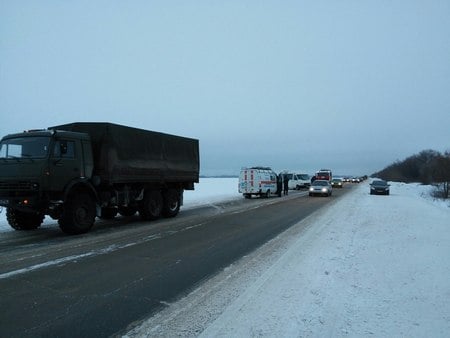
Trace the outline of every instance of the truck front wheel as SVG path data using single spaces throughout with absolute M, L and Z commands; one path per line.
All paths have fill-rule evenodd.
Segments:
M 36 229 L 43 223 L 44 215 L 40 213 L 28 213 L 19 211 L 11 208 L 7 208 L 6 216 L 8 222 L 10 226 L 16 230 L 31 230 Z
M 147 191 L 145 194 L 143 199 L 139 208 L 139 212 L 142 219 L 147 220 L 154 220 L 158 219 L 161 215 L 163 207 L 163 199 L 161 193 L 158 191 Z
M 79 193 L 68 198 L 64 206 L 64 210 L 58 222 L 61 229 L 64 232 L 72 235 L 86 233 L 91 229 L 94 223 L 96 214 L 96 208 L 94 199 L 88 193 Z
M 170 190 L 165 193 L 164 198 L 164 202 L 163 215 L 166 217 L 175 217 L 178 213 L 180 209 L 180 195 L 178 191 L 176 190 Z

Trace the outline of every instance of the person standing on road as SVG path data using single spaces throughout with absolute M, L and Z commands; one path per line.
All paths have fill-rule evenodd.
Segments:
M 284 195 L 288 195 L 289 185 L 288 186 L 289 179 L 287 175 L 284 175 L 284 179 L 283 183 L 284 187 Z
M 283 190 L 282 183 L 282 175 L 281 172 L 278 176 L 277 174 L 277 191 L 278 197 L 281 197 L 282 195 L 282 188 Z

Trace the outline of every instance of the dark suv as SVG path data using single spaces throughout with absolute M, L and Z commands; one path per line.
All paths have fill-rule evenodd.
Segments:
M 370 185 L 370 193 L 371 195 L 376 194 L 390 195 L 390 186 L 386 181 L 382 180 L 374 180 Z

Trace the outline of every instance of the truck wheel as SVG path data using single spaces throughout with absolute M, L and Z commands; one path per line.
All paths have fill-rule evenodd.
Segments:
M 154 220 L 158 219 L 161 215 L 163 207 L 163 199 L 161 193 L 158 191 L 149 191 L 145 193 L 145 194 L 140 206 L 139 212 L 142 219 L 147 220 Z
M 249 199 L 251 199 L 251 194 L 244 194 L 244 198 Z
M 179 192 L 176 190 L 169 190 L 164 196 L 164 200 L 163 215 L 166 217 L 175 217 L 178 213 L 180 209 L 180 203 Z
M 119 207 L 118 211 L 120 215 L 125 216 L 123 217 L 128 217 L 133 216 L 136 212 L 137 210 L 133 207 L 129 207 L 130 206 L 126 207 Z
M 94 223 L 96 214 L 96 208 L 94 199 L 88 193 L 79 193 L 68 198 L 64 206 L 64 210 L 58 222 L 61 229 L 64 232 L 72 235 L 86 233 L 91 229 Z
M 11 208 L 7 208 L 6 216 L 8 222 L 10 226 L 16 230 L 33 230 L 38 228 L 42 223 L 44 219 L 44 215 L 40 213 L 29 213 L 21 212 L 17 210 Z

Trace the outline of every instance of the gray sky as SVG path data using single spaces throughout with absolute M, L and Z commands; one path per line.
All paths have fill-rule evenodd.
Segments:
M 242 166 L 265 165 L 278 169 L 304 170 L 310 173 L 325 166 L 343 174 L 370 174 L 397 160 L 426 149 L 442 151 L 450 149 L 450 0 L 346 1 L 110 1 L 30 1 L 0 0 L 0 134 L 78 121 L 105 121 L 200 139 L 202 174 L 237 173 Z

